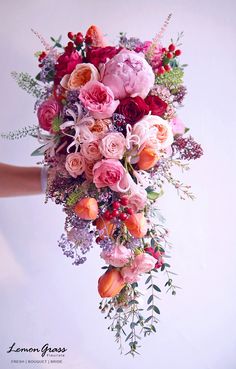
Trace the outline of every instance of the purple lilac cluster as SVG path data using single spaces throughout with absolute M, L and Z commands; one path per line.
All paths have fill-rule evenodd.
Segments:
M 203 154 L 203 150 L 200 144 L 199 144 L 194 140 L 192 136 L 187 137 L 185 138 L 181 136 L 177 138 L 176 139 L 172 145 L 173 151 L 174 154 L 178 155 L 179 159 L 184 160 L 194 160 L 200 158 Z

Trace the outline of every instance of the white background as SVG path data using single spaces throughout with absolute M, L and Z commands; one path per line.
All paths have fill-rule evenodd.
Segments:
M 178 273 L 176 283 L 182 287 L 176 297 L 163 293 L 160 303 L 161 314 L 158 333 L 143 341 L 142 355 L 134 359 L 120 356 L 112 335 L 106 328 L 107 323 L 98 310 L 97 278 L 101 273 L 98 246 L 94 247 L 86 264 L 78 268 L 71 265 L 57 246 L 57 241 L 63 229 L 64 216 L 60 208 L 51 203 L 45 205 L 43 196 L 24 198 L 1 199 L 0 212 L 1 225 L 0 232 L 0 367 L 5 369 L 18 368 L 24 366 L 10 363 L 11 355 L 5 352 L 14 341 L 21 347 L 36 347 L 48 342 L 52 346 L 64 346 L 68 348 L 63 365 L 24 365 L 30 368 L 97 369 L 139 369 L 149 367 L 164 369 L 236 369 L 235 293 L 236 261 L 235 222 L 235 102 L 235 2 L 228 0 L 143 1 L 137 0 L 86 0 L 49 1 L 43 0 L 1 0 L 0 44 L 1 56 L 1 131 L 12 130 L 35 123 L 36 119 L 32 112 L 34 100 L 17 86 L 10 76 L 11 70 L 26 71 L 34 75 L 37 71 L 37 62 L 32 53 L 42 48 L 39 42 L 30 31 L 31 27 L 40 32 L 47 38 L 72 31 L 85 31 L 90 24 L 96 24 L 109 34 L 110 41 L 114 41 L 120 31 L 149 40 L 160 28 L 163 21 L 170 11 L 175 14 L 164 38 L 166 43 L 180 31 L 185 31 L 182 61 L 188 63 L 185 80 L 188 90 L 185 106 L 179 114 L 195 138 L 202 143 L 205 153 L 204 157 L 192 164 L 192 170 L 185 175 L 177 174 L 186 183 L 191 184 L 197 197 L 196 201 L 181 201 L 171 187 L 166 185 L 166 195 L 159 204 L 170 228 L 173 246 L 171 263 L 174 271 Z M 20 165 L 35 165 L 36 160 L 29 155 L 37 146 L 37 142 L 29 138 L 18 141 L 0 141 L 0 161 Z M 26 356 L 18 354 L 14 358 L 21 358 Z M 26 358 L 38 358 L 29 354 Z

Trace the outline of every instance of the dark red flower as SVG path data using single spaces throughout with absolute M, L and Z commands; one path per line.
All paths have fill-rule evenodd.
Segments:
M 64 75 L 72 73 L 72 72 L 76 66 L 78 64 L 82 62 L 82 58 L 79 54 L 75 49 L 66 49 L 66 51 L 59 57 L 55 66 L 56 72 L 54 79 L 55 84 L 59 84 Z
M 150 95 L 145 98 L 145 101 L 147 105 L 148 105 L 151 112 L 154 115 L 162 116 L 166 111 L 168 104 L 161 99 L 157 96 L 153 95 Z
M 104 63 L 109 59 L 113 58 L 122 48 L 118 48 L 110 46 L 106 46 L 108 47 L 91 47 L 87 49 L 86 61 L 91 63 L 98 67 L 100 63 Z
M 146 249 L 145 247 L 145 252 L 147 252 L 153 256 L 157 261 L 155 265 L 156 270 L 157 269 L 160 268 L 163 264 L 163 252 L 157 251 L 156 251 L 151 247 L 147 247 Z
M 137 96 L 133 98 L 132 97 L 128 97 L 121 100 L 119 105 L 116 111 L 116 113 L 123 115 L 125 118 L 126 123 L 133 125 L 134 124 L 140 120 L 146 115 L 149 113 L 149 107 L 141 97 Z

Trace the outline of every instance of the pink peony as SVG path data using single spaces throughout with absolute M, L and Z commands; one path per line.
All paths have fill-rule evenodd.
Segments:
M 118 192 L 127 192 L 130 186 L 127 174 L 124 167 L 122 165 L 119 160 L 111 159 L 103 160 L 98 162 L 94 165 L 93 172 L 93 181 L 98 189 L 107 186 L 112 190 Z
M 97 119 L 102 119 L 111 117 L 114 112 L 119 104 L 119 101 L 114 99 L 113 93 L 111 89 L 100 82 L 96 81 L 90 81 L 83 86 L 80 90 L 79 98 L 84 105 L 89 111 L 92 116 Z
M 122 159 L 125 151 L 125 146 L 126 142 L 125 138 L 123 134 L 118 132 L 111 132 L 113 133 L 108 133 L 100 142 L 100 150 L 104 157 L 108 159 Z
M 75 178 L 83 173 L 85 169 L 85 164 L 84 157 L 79 153 L 72 153 L 68 155 L 67 154 L 66 160 L 65 167 L 68 172 L 71 176 Z
M 120 51 L 117 55 L 115 55 L 112 59 L 106 63 L 101 73 L 102 82 L 106 85 L 110 87 L 114 94 L 115 98 L 122 99 L 128 96 L 134 97 L 139 96 L 144 99 L 148 94 L 150 90 L 154 84 L 155 77 L 151 67 L 141 54 L 131 51 L 125 50 Z
M 60 106 L 56 100 L 52 97 L 43 102 L 39 107 L 37 113 L 38 118 L 40 127 L 47 131 L 52 131 L 52 125 L 53 121 L 58 115 L 60 111 Z
M 125 246 L 118 244 L 114 246 L 114 248 L 110 251 L 101 251 L 103 252 L 99 255 L 105 260 L 106 263 L 111 265 L 115 267 L 122 267 L 129 262 L 130 257 L 131 259 L 132 254 L 131 250 L 126 248 Z
M 185 131 L 185 127 L 182 121 L 182 120 L 177 117 L 174 117 L 170 122 L 170 124 L 172 128 L 173 135 L 179 134 L 183 135 Z

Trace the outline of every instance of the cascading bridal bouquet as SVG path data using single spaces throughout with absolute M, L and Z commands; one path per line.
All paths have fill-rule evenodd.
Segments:
M 169 21 L 170 15 L 153 41 L 144 41 L 121 33 L 117 46 L 109 46 L 96 26 L 91 26 L 84 37 L 81 32 L 68 34 L 69 42 L 63 47 L 60 39 L 51 38 L 53 45 L 49 44 L 36 32 L 45 49 L 37 53 L 40 71 L 34 79 L 26 73 L 12 73 L 20 87 L 36 97 L 35 109 L 37 113 L 38 124 L 4 136 L 8 138 L 19 138 L 28 134 L 38 139 L 41 145 L 32 155 L 43 155 L 43 163 L 49 170 L 46 201 L 50 198 L 62 206 L 66 216 L 64 233 L 59 241 L 59 245 L 65 255 L 73 260 L 74 265 L 83 264 L 89 251 L 95 243 L 101 248 L 101 257 L 106 264 L 104 273 L 98 280 L 98 292 L 102 298 L 100 309 L 111 321 L 110 329 L 115 333 L 115 338 L 122 350 L 124 340 L 130 354 L 137 353 L 141 337 L 156 332 L 159 312 L 156 301 L 161 290 L 157 281 L 158 272 L 164 272 L 167 278 L 165 286 L 174 296 L 176 287 L 173 283 L 169 265 L 166 261 L 169 246 L 166 229 L 158 209 L 158 198 L 163 195 L 163 185 L 166 180 L 173 185 L 182 199 L 188 197 L 193 198 L 190 188 L 172 176 L 171 169 L 175 166 L 188 170 L 188 160 L 199 158 L 202 154 L 201 146 L 195 142 L 176 112 L 181 105 L 187 90 L 183 84 L 184 68 L 180 61 L 180 35 L 165 48 L 160 41 Z M 138 286 L 141 276 L 146 276 L 145 284 L 149 293 L 146 305 L 141 303 L 142 293 Z

